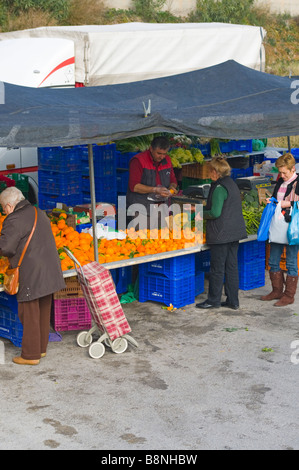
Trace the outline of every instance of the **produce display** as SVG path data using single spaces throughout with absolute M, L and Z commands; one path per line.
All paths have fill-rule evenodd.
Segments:
M 100 263 L 106 263 L 128 259 L 135 258 L 142 256 L 170 251 L 178 250 L 198 244 L 205 243 L 205 237 L 198 233 L 194 229 L 182 227 L 172 230 L 164 229 L 142 230 L 136 231 L 132 228 L 126 231 L 126 237 L 122 240 L 114 239 L 110 240 L 103 238 L 98 239 L 98 251 Z M 60 258 L 62 270 L 66 271 L 74 268 L 74 264 L 64 251 L 63 247 L 67 247 L 74 255 L 82 266 L 94 260 L 94 249 L 93 238 L 89 233 L 77 232 L 73 227 L 69 227 L 65 221 L 66 216 L 63 212 L 57 221 L 51 221 L 52 230 Z
M 158 230 L 137 231 L 130 229 L 125 232 L 125 236 L 123 240 L 101 238 L 97 241 L 98 245 L 99 263 L 106 263 L 171 251 L 179 250 L 187 247 L 206 243 L 205 232 L 206 221 L 203 222 L 204 234 L 196 233 L 194 224 L 189 227 L 187 219 L 178 214 L 178 217 L 182 222 L 169 228 Z M 73 226 L 69 226 L 67 221 L 68 213 L 61 212 L 59 218 L 51 217 L 51 228 L 61 262 L 61 267 L 64 272 L 74 268 L 73 262 L 64 251 L 64 247 L 68 248 L 82 265 L 94 261 L 94 241 L 92 235 L 83 231 L 79 233 Z M 229 141 L 214 139 L 191 138 L 185 135 L 169 134 L 171 147 L 168 153 L 171 159 L 174 168 L 182 168 L 182 164 L 187 166 L 183 168 L 192 168 L 188 163 L 199 163 L 201 168 L 205 158 L 202 152 L 207 153 L 205 147 L 209 147 L 208 153 L 212 156 L 221 154 L 224 149 L 223 145 Z M 258 229 L 264 206 L 259 204 L 257 192 L 252 190 L 251 192 L 242 194 L 242 209 L 248 235 L 256 234 Z M 122 153 L 134 153 L 144 151 L 148 149 L 154 137 L 161 134 L 150 134 L 121 140 L 116 143 L 117 150 Z M 9 260 L 4 257 L 0 257 L 0 283 L 2 283 L 4 274 L 9 266 Z M 5 216 L 0 214 L 0 234 Z
M 202 164 L 204 160 L 204 157 L 202 153 L 198 148 L 194 147 L 187 149 L 182 147 L 178 147 L 170 150 L 168 153 L 171 159 L 172 164 L 174 168 L 181 168 L 183 163 L 198 163 Z
M 126 231 L 126 237 L 122 240 L 114 239 L 110 240 L 103 238 L 98 240 L 99 263 L 107 263 L 149 255 L 182 249 L 199 244 L 203 244 L 206 242 L 205 233 L 196 233 L 195 227 L 188 228 L 186 220 L 182 217 L 182 225 L 171 229 L 163 229 L 143 230 L 135 231 L 132 227 Z M 82 232 L 80 233 L 66 224 L 67 213 L 61 212 L 59 218 L 51 218 L 51 227 L 60 259 L 62 271 L 67 271 L 74 268 L 74 264 L 64 251 L 63 247 L 67 247 L 75 256 L 82 266 L 94 260 L 94 244 L 92 235 Z M 263 205 L 259 205 L 257 191 L 251 191 L 243 194 L 242 209 L 248 235 L 256 234 L 264 207 Z M 5 257 L 0 257 L 0 283 L 3 283 L 4 274 L 9 266 L 9 260 Z M 3 222 L 6 216 L 0 214 L 0 234 Z
M 133 137 L 117 141 L 116 146 L 117 150 L 121 152 L 121 153 L 134 152 L 140 152 L 144 151 L 148 149 L 155 135 L 160 135 L 158 134 L 150 134 L 146 135 L 134 137 Z
M 248 235 L 256 234 L 260 223 L 261 218 L 265 205 L 259 205 L 258 195 L 257 191 L 253 190 L 247 193 L 243 193 L 242 206 L 242 211 L 246 226 L 246 230 Z

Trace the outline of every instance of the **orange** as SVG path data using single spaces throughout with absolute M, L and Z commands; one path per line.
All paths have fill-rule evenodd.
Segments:
M 57 226 L 59 229 L 63 229 L 65 227 L 66 223 L 64 219 L 60 220 L 59 220 L 57 224 Z

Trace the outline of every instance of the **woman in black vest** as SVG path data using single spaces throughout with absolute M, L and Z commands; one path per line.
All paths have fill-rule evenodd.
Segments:
M 238 252 L 239 240 L 247 238 L 246 227 L 242 212 L 242 206 L 240 192 L 237 185 L 230 177 L 231 169 L 226 160 L 222 157 L 215 157 L 210 163 L 210 176 L 212 182 L 206 205 L 203 211 L 203 217 L 207 220 L 206 229 L 206 239 L 210 249 L 210 269 L 209 288 L 207 300 L 196 305 L 196 307 L 205 309 L 210 308 L 217 308 L 221 306 L 225 306 L 234 309 L 239 309 L 239 303 L 238 295 L 239 287 L 238 260 Z M 225 293 L 227 297 L 226 301 L 221 303 L 221 299 L 223 284 L 225 282 Z

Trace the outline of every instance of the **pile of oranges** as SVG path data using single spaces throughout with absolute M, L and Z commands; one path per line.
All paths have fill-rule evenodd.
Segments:
M 205 236 L 197 233 L 189 229 L 179 229 L 171 231 L 167 228 L 163 229 L 143 230 L 136 231 L 132 228 L 125 231 L 125 238 L 121 240 L 115 239 L 110 240 L 102 238 L 98 240 L 98 255 L 100 263 L 106 263 L 160 253 L 178 250 L 198 244 L 205 243 Z M 82 266 L 94 260 L 94 247 L 93 238 L 89 233 L 79 232 L 66 224 L 67 214 L 62 212 L 57 220 L 51 220 L 51 227 L 58 253 L 60 258 L 62 271 L 66 271 L 75 268 L 74 263 L 64 250 L 64 246 L 70 251 Z M 4 257 L 0 257 L 0 281 L 9 265 L 8 259 Z M 0 214 L 0 234 L 3 222 L 6 216 Z
M 98 240 L 98 255 L 100 263 L 108 263 L 132 258 L 182 249 L 186 247 L 204 243 L 203 237 L 190 229 L 171 231 L 167 228 L 163 229 L 147 230 L 142 230 L 136 231 L 133 228 L 126 230 L 126 236 L 123 240 L 114 239 L 110 240 L 102 238 Z M 63 271 L 74 269 L 74 263 L 71 258 L 63 251 L 63 246 L 69 249 L 82 266 L 94 260 L 94 251 L 93 238 L 89 233 L 77 232 L 73 227 L 69 227 L 66 222 L 67 215 L 62 213 L 57 221 L 52 221 L 51 226 L 55 241 L 61 261 L 61 266 Z
M 65 247 L 69 249 L 81 265 L 84 265 L 94 260 L 93 238 L 90 234 L 81 232 L 82 233 L 77 232 L 73 227 L 68 226 L 66 222 L 67 214 L 65 213 L 61 213 L 57 221 L 51 221 L 51 227 L 55 242 L 61 262 L 61 267 L 63 271 L 74 269 L 74 263 L 66 253 L 63 248 Z

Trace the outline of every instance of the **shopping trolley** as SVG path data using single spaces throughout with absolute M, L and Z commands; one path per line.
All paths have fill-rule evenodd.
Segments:
M 89 353 L 90 357 L 97 359 L 102 357 L 105 352 L 105 346 L 109 347 L 115 353 L 120 354 L 126 351 L 129 342 L 133 346 L 138 347 L 137 343 L 130 334 L 131 329 L 127 321 L 117 295 L 112 277 L 108 269 L 107 269 L 98 262 L 94 261 L 82 266 L 72 253 L 66 247 L 64 250 L 70 258 L 74 261 L 76 273 L 86 301 L 91 314 L 92 322 L 92 328 L 88 331 L 81 331 L 77 336 L 77 344 L 83 348 L 89 347 Z M 100 336 L 97 340 L 93 342 L 93 335 Z

